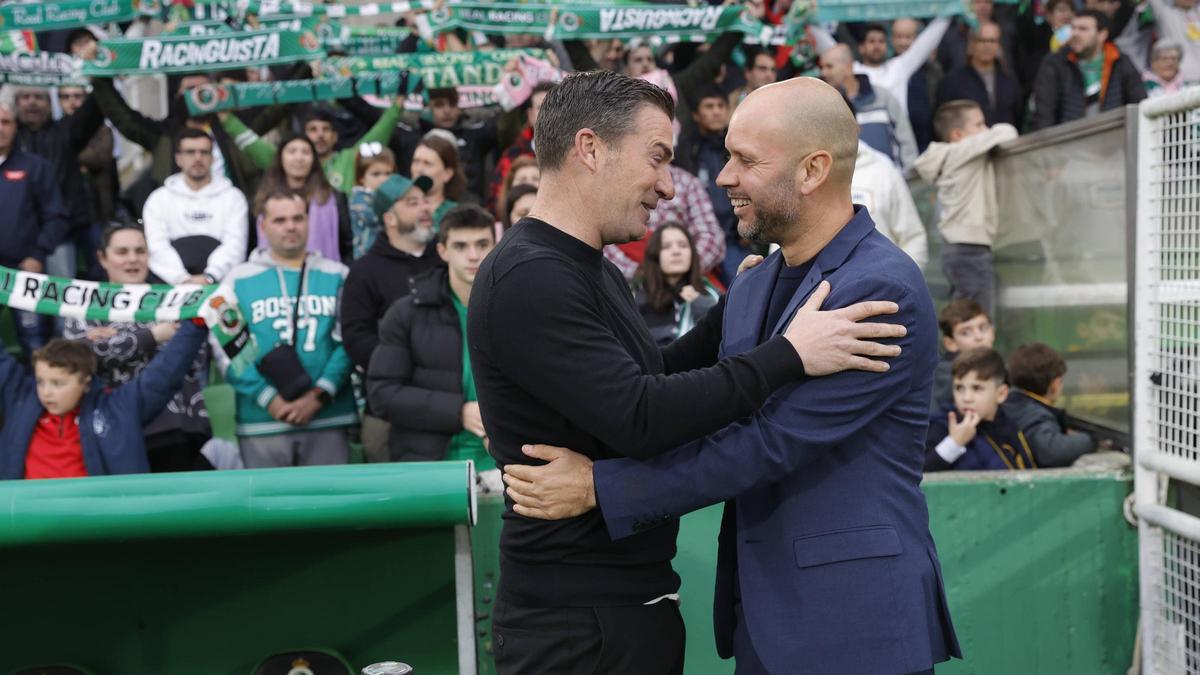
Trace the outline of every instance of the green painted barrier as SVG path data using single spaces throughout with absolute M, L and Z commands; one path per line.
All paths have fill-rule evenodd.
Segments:
M 937 666 L 938 675 L 1062 675 L 1066 673 L 1123 675 L 1130 664 L 1137 619 L 1137 533 L 1123 518 L 1122 503 L 1132 486 L 1129 475 L 1062 469 L 1031 472 L 932 473 L 923 484 L 954 622 L 966 658 Z M 734 662 L 718 659 L 712 637 L 712 608 L 717 539 L 723 507 L 717 505 L 683 517 L 674 566 L 682 579 L 681 608 L 687 628 L 686 671 L 690 675 L 732 675 Z M 503 506 L 497 502 L 481 501 L 480 522 L 497 522 Z M 476 582 L 487 570 L 478 553 L 483 545 L 476 531 Z M 487 640 L 487 627 L 480 621 L 481 640 Z M 489 525 L 497 539 L 500 527 Z
M 356 668 L 388 659 L 409 662 L 419 675 L 471 672 L 460 663 L 462 585 L 455 580 L 470 577 L 466 524 L 472 519 L 467 463 L 443 463 L 299 468 L 0 483 L 0 574 L 6 580 L 0 646 L 0 673 L 51 663 L 74 663 L 97 675 L 249 675 L 254 666 L 273 653 L 324 648 Z
M 466 463 L 447 462 L 267 469 L 168 475 L 150 474 L 54 480 L 0 482 L 0 546 L 142 539 L 379 528 L 447 527 L 468 522 L 472 516 Z

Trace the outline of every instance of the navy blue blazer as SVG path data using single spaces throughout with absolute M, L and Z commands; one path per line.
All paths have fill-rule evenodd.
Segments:
M 865 207 L 856 206 L 855 216 L 821 252 L 773 331 L 776 335 L 823 278 L 833 286 L 824 308 L 844 307 L 866 299 L 898 302 L 900 312 L 884 319 L 906 325 L 907 336 L 897 341 L 904 350 L 884 375 L 855 371 L 804 379 L 779 389 L 758 412 L 713 434 L 649 460 L 615 459 L 596 462 L 593 468 L 597 501 L 612 539 L 623 538 L 711 504 L 727 501 L 720 535 L 714 617 L 718 652 L 726 659 L 732 655 L 734 584 L 739 584 L 745 619 L 756 653 L 771 673 L 912 673 L 961 654 L 948 611 L 921 483 L 938 331 L 933 304 L 920 270 L 907 255 L 877 232 Z M 778 251 L 758 267 L 741 274 L 730 288 L 723 325 L 722 358 L 757 346 L 773 285 L 782 263 Z

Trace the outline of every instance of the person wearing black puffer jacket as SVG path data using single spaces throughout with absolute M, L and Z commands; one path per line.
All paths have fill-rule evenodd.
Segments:
M 1139 72 L 1130 59 L 1108 40 L 1110 24 L 1106 16 L 1094 10 L 1085 10 L 1074 18 L 1069 44 L 1043 60 L 1034 84 L 1034 109 L 1029 129 L 1036 130 L 1079 119 L 1143 100 L 1147 95 Z
M 448 266 L 432 269 L 417 279 L 411 294 L 399 300 L 388 310 L 380 326 L 380 341 L 371 358 L 367 379 L 367 391 L 371 409 L 391 423 L 388 439 L 389 457 L 394 461 L 447 460 L 473 460 L 480 471 L 495 470 L 495 462 L 488 453 L 466 342 L 466 308 L 477 270 L 496 242 L 492 216 L 475 205 L 463 205 L 447 211 L 438 234 L 437 252 Z

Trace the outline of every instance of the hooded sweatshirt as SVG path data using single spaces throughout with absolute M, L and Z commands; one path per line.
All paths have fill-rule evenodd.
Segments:
M 867 208 L 880 232 L 912 258 L 922 269 L 928 260 L 926 233 L 907 184 L 900 172 L 887 157 L 860 140 L 852 184 L 852 201 Z
M 247 203 L 243 194 L 224 176 L 214 176 L 208 184 L 197 191 L 190 189 L 183 174 L 174 174 L 166 179 L 163 187 L 156 189 L 146 201 L 143 211 L 145 234 L 149 251 L 149 268 L 157 277 L 170 284 L 182 284 L 190 274 L 179 253 L 193 247 L 213 246 L 201 271 L 194 272 L 220 280 L 237 264 L 245 260 L 249 224 Z
M 998 229 L 998 208 L 996 194 L 994 168 L 988 156 L 991 150 L 1002 143 L 1017 138 L 1018 132 L 1012 125 L 998 124 L 985 131 L 963 139 L 955 143 L 933 142 L 917 160 L 914 167 L 921 178 L 937 188 L 937 198 L 940 208 L 939 230 L 947 243 L 992 246 Z
M 213 338 L 214 353 L 227 381 L 235 391 L 237 434 L 241 436 L 267 435 L 351 426 L 357 422 L 355 403 L 349 381 L 351 363 L 343 347 L 338 315 L 347 268 L 342 264 L 325 259 L 318 252 L 309 252 L 304 270 L 304 289 L 296 318 L 297 336 L 291 337 L 292 313 L 301 283 L 301 269 L 279 266 L 267 250 L 256 250 L 248 261 L 236 266 L 222 284 L 221 294 L 241 309 L 258 349 L 258 357 L 253 365 L 242 368 L 233 365 Z M 274 419 L 266 409 L 278 391 L 256 368 L 262 357 L 284 342 L 292 344 L 303 367 L 315 385 L 332 397 L 303 428 Z

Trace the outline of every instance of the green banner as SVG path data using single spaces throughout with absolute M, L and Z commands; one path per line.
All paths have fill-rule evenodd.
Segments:
M 555 6 L 506 3 L 458 3 L 444 6 L 429 13 L 430 24 L 435 33 L 458 28 L 486 33 L 535 34 L 557 39 L 624 38 L 659 36 L 665 34 L 697 36 L 708 36 L 737 30 L 756 37 L 774 32 L 774 28 L 763 24 L 741 6 L 628 5 L 596 6 L 569 5 Z
M 247 29 L 256 30 L 312 32 L 317 36 L 323 49 L 355 56 L 369 56 L 394 54 L 413 31 L 407 29 L 392 27 L 377 27 L 345 26 L 326 17 L 312 16 L 280 16 L 268 18 L 256 18 L 256 23 L 252 27 L 247 21 Z M 177 25 L 164 35 L 177 35 L 196 36 L 237 33 L 229 21 L 213 19 L 200 21 L 191 21 Z
M 163 4 L 158 0 L 61 0 L 52 2 L 14 3 L 0 5 L 0 29 L 28 28 L 40 31 L 75 28 L 93 24 L 130 21 L 141 16 L 151 16 L 161 14 Z
M 396 54 L 403 43 L 413 32 L 403 28 L 389 27 L 338 26 L 339 30 L 321 36 L 324 48 L 328 51 L 342 52 L 352 56 L 368 56 Z
M 335 18 L 350 16 L 373 16 L 391 14 L 402 14 L 412 11 L 433 9 L 436 0 L 407 0 L 396 2 L 380 2 L 355 5 L 337 4 L 320 4 L 308 2 L 295 2 L 284 0 L 240 0 L 237 4 L 237 10 L 242 16 L 252 14 L 264 17 L 281 14 L 292 15 L 320 15 Z
M 63 53 L 36 52 L 0 55 L 0 83 L 28 86 L 50 87 L 63 86 L 89 86 L 88 80 L 79 73 L 83 62 Z
M 22 30 L 0 31 L 0 54 L 32 53 L 37 51 L 37 45 L 36 36 L 33 31 Z
M 546 59 L 545 51 L 537 49 L 504 49 L 481 51 L 401 54 L 375 57 L 338 57 L 326 59 L 321 66 L 324 75 L 347 77 L 371 72 L 410 71 L 419 75 L 427 89 L 480 85 L 494 85 L 501 81 L 505 64 L 523 55 Z
M 311 32 L 281 31 L 263 31 L 199 36 L 173 36 L 138 39 L 105 40 L 101 42 L 98 57 L 84 64 L 83 74 L 91 76 L 106 76 L 135 74 L 174 73 L 235 69 L 295 62 L 323 57 L 317 36 Z
M 866 2 L 862 0 L 823 0 L 815 3 L 819 22 L 865 21 L 882 21 L 912 17 L 924 18 L 940 16 L 956 16 L 964 13 L 964 2 L 960 0 L 890 0 Z M 1017 0 L 994 0 L 998 3 L 1013 3 Z
M 338 77 L 270 82 L 223 84 L 210 84 L 192 90 L 185 99 L 190 112 L 196 115 L 268 105 L 323 101 L 358 96 L 372 96 L 393 97 L 403 89 L 406 95 L 420 92 L 420 79 L 409 78 L 406 73 L 398 71 L 374 73 L 364 73 L 358 77 Z

